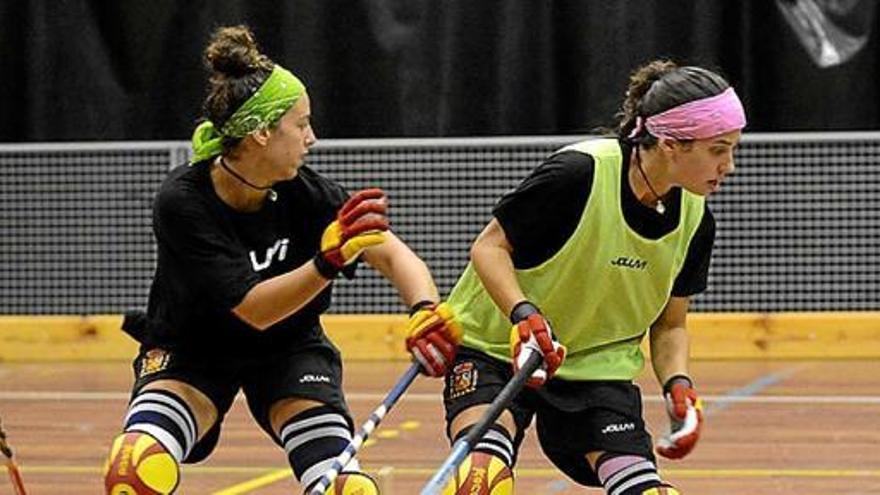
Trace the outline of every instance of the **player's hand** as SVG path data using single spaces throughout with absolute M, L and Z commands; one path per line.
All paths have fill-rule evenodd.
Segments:
M 534 352 L 539 352 L 544 358 L 542 365 L 527 379 L 526 385 L 533 388 L 538 388 L 551 378 L 562 364 L 566 354 L 566 348 L 555 339 L 549 322 L 540 312 L 536 306 L 526 300 L 517 304 L 511 312 L 510 320 L 513 324 L 510 340 L 514 372 L 518 372 L 525 363 L 530 354 L 529 349 Z
M 334 278 L 347 265 L 355 261 L 364 249 L 384 242 L 384 233 L 389 227 L 387 216 L 387 199 L 382 189 L 367 189 L 357 193 L 347 200 L 339 210 L 336 218 L 325 230 L 321 239 L 320 251 L 315 258 L 315 263 L 320 273 L 327 278 Z
M 689 377 L 682 375 L 676 375 L 669 379 L 664 386 L 664 394 L 667 412 L 670 420 L 670 430 L 668 434 L 660 438 L 657 443 L 657 451 L 661 456 L 671 459 L 679 459 L 684 457 L 692 451 L 698 441 L 704 421 L 702 403 L 697 394 Z
M 433 303 L 427 302 L 417 304 L 413 309 L 407 325 L 406 348 L 421 365 L 424 373 L 435 377 L 444 376 L 454 361 L 458 346 L 462 339 L 462 328 L 458 323 L 450 306 L 446 303 Z

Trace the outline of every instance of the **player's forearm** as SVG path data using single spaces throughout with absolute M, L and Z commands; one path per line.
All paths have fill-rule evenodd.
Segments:
M 386 243 L 367 249 L 364 254 L 365 260 L 395 286 L 403 302 L 409 307 L 421 301 L 439 301 L 439 294 L 427 265 L 404 243 L 398 238 L 388 233 Z
M 502 246 L 485 240 L 478 239 L 471 248 L 471 258 L 474 268 L 487 292 L 504 315 L 509 315 L 514 305 L 526 298 L 517 280 L 510 252 Z
M 390 265 L 391 270 L 385 276 L 395 287 L 399 294 L 401 299 L 406 306 L 410 307 L 421 301 L 439 301 L 440 297 L 427 266 L 421 259 L 414 255 L 410 259 L 396 260 Z
M 250 290 L 239 305 L 232 309 L 233 313 L 246 323 L 256 329 L 262 331 L 294 313 L 304 306 L 331 283 L 319 273 L 313 262 L 310 261 L 294 270 L 259 283 Z
M 665 383 L 670 377 L 681 374 L 688 375 L 689 349 L 689 338 L 686 328 L 682 326 L 665 327 L 661 326 L 656 326 L 651 329 L 650 335 L 652 364 L 656 376 L 660 384 Z

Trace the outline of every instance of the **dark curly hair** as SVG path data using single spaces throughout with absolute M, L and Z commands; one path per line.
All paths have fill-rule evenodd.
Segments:
M 260 52 L 252 32 L 246 25 L 219 27 L 213 33 L 211 39 L 204 52 L 204 63 L 210 71 L 208 94 L 203 104 L 204 116 L 219 129 L 247 99 L 251 97 L 269 76 L 275 64 L 266 56 Z M 242 138 L 224 137 L 223 146 L 225 151 L 230 151 Z
M 657 139 L 643 128 L 636 137 L 628 138 L 635 126 L 637 117 L 646 118 L 687 102 L 714 96 L 726 90 L 730 85 L 723 77 L 710 70 L 693 66 L 679 66 L 669 60 L 654 60 L 638 68 L 632 74 L 620 112 L 616 115 L 619 119 L 616 132 L 618 137 L 649 148 L 656 144 Z

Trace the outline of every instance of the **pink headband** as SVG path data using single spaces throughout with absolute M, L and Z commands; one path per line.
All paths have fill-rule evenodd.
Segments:
M 655 137 L 679 140 L 706 139 L 744 128 L 746 124 L 746 119 L 743 107 L 733 88 L 730 87 L 718 95 L 688 102 L 647 118 L 638 117 L 630 137 L 636 137 L 644 127 Z

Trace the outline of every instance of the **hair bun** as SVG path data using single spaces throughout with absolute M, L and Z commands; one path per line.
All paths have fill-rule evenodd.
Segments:
M 214 72 L 229 77 L 240 77 L 254 72 L 264 66 L 267 61 L 266 57 L 260 53 L 254 37 L 249 28 L 243 25 L 224 27 L 217 29 L 213 34 L 211 40 L 204 53 L 206 65 Z

